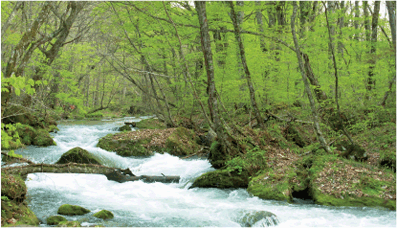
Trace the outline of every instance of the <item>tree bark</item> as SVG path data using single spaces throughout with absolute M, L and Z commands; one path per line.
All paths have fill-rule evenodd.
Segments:
M 251 81 L 251 77 L 249 69 L 247 65 L 244 46 L 241 38 L 240 31 L 240 26 L 238 18 L 234 9 L 234 6 L 232 1 L 228 2 L 231 10 L 231 16 L 235 32 L 235 36 L 239 46 L 240 55 L 241 61 L 245 74 L 246 79 L 250 94 L 251 105 L 252 105 L 258 124 L 261 129 L 264 129 L 264 123 L 256 102 L 255 93 L 252 82 Z
M 378 21 L 380 8 L 380 1 L 375 1 L 374 11 L 372 17 L 372 30 L 370 46 L 370 53 L 371 57 L 368 75 L 367 83 L 367 98 L 371 97 L 368 93 L 369 92 L 371 92 L 375 85 L 375 81 L 373 78 L 374 74 L 374 70 L 376 62 L 376 58 L 375 56 L 376 52 L 377 32 Z
M 386 4 L 388 12 L 389 18 L 389 22 L 391 30 L 393 46 L 394 48 L 394 52 L 396 52 L 396 2 L 394 1 L 386 1 Z
M 131 173 L 127 175 L 123 170 L 100 165 L 88 164 L 69 163 L 67 164 L 36 164 L 24 166 L 13 167 L 1 168 L 1 172 L 7 174 L 18 174 L 22 176 L 25 176 L 30 173 L 73 173 L 96 174 L 102 174 L 106 176 L 108 180 L 112 180 L 121 183 L 129 181 L 143 180 L 145 182 L 162 182 L 164 183 L 179 182 L 180 178 L 179 176 L 149 176 L 145 175 L 137 176 Z
M 318 116 L 313 97 L 311 92 L 309 83 L 308 83 L 303 64 L 301 57 L 298 41 L 296 36 L 295 25 L 295 20 L 297 12 L 297 4 L 294 0 L 293 5 L 293 13 L 291 19 L 291 29 L 293 37 L 295 47 L 301 73 L 305 86 L 305 90 L 308 96 L 310 104 L 313 117 L 314 126 L 317 137 L 317 138 L 320 142 L 321 146 L 325 149 L 326 152 L 331 153 L 331 151 L 321 131 L 318 119 Z

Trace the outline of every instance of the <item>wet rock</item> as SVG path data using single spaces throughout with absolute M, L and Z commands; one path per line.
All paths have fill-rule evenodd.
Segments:
M 76 147 L 72 149 L 63 154 L 60 159 L 55 163 L 58 164 L 65 164 L 71 162 L 75 163 L 90 164 L 100 164 L 101 166 L 101 162 L 95 157 L 87 151 L 79 147 Z
M 117 130 L 122 131 L 131 131 L 131 127 L 129 125 L 125 125 L 121 127 Z
M 82 215 L 86 214 L 90 212 L 91 211 L 80 206 L 74 205 L 65 204 L 61 206 L 60 206 L 57 213 L 59 214 L 66 215 Z
M 61 222 L 63 221 L 67 221 L 67 219 L 62 216 L 51 216 L 47 218 L 47 224 L 50 225 L 57 225 Z
M 58 227 L 81 227 L 81 226 L 80 222 L 76 221 L 64 221 L 60 222 L 57 226 Z
M 102 210 L 98 212 L 93 215 L 95 217 L 103 219 L 112 219 L 114 216 L 112 212 L 106 210 Z
M 264 211 L 243 211 L 244 214 L 242 218 L 240 223 L 242 227 L 254 227 L 252 226 L 259 227 L 263 227 L 276 226 L 279 222 L 279 221 L 276 215 L 270 212 Z
M 219 188 L 246 188 L 248 185 L 249 180 L 248 177 L 248 173 L 244 171 L 240 174 L 236 172 L 232 172 L 232 173 L 226 170 L 216 170 L 214 171 L 208 172 L 202 175 L 196 179 L 190 188 L 200 187 L 204 187 L 208 188 L 212 187 Z
M 151 137 L 150 137 L 143 139 L 133 140 L 135 139 L 120 137 L 119 139 L 120 134 L 125 134 L 123 133 L 119 133 L 115 135 L 110 134 L 100 139 L 97 145 L 99 147 L 105 150 L 110 151 L 115 151 L 118 155 L 126 157 L 133 156 L 149 156 L 153 154 L 153 152 L 149 150 L 145 147 L 142 145 L 148 143 L 151 141 Z M 114 136 L 119 138 L 115 139 Z

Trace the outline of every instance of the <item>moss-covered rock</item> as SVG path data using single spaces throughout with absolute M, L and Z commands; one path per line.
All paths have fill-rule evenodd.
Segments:
M 354 145 L 350 144 L 346 145 L 348 143 L 345 143 L 346 147 L 346 150 L 341 153 L 342 157 L 358 161 L 364 161 L 368 159 L 368 156 L 366 152 L 362 147 L 358 145 Z M 343 148 L 345 148 L 344 146 Z
M 57 213 L 59 214 L 66 215 L 82 215 L 86 214 L 90 212 L 91 211 L 80 206 L 74 205 L 65 204 L 61 206 L 60 206 Z
M 112 219 L 114 216 L 112 212 L 106 210 L 102 210 L 98 212 L 93 215 L 95 217 L 103 219 Z
M 37 217 L 36 216 L 26 204 L 26 202 L 20 203 L 18 203 L 12 200 L 7 199 L 7 197 L 3 196 L 2 195 L 1 204 L 1 226 L 20 226 L 24 227 L 29 226 L 37 226 L 39 225 L 39 221 Z
M 24 201 L 25 197 L 26 199 L 27 189 L 25 183 L 20 176 L 15 175 L 11 175 L 2 173 L 1 176 L 1 196 L 6 196 L 11 200 L 13 200 L 19 203 Z
M 37 129 L 37 134 L 35 138 L 34 137 L 32 145 L 43 146 L 47 146 L 56 145 L 55 141 L 53 140 L 51 136 L 50 136 L 48 131 L 43 129 L 39 129 L 38 131 Z
M 287 173 L 280 173 L 276 172 L 271 169 L 266 169 L 263 173 L 258 176 L 253 178 L 249 183 L 247 191 L 253 195 L 263 199 L 278 200 L 283 201 L 292 202 L 293 197 L 292 196 L 292 188 L 290 184 L 290 178 Z M 291 166 L 288 171 L 293 173 L 293 169 Z
M 110 151 L 115 151 L 118 155 L 126 157 L 131 156 L 149 156 L 153 154 L 154 153 L 142 145 L 148 143 L 152 140 L 151 139 L 150 137 L 148 138 L 136 140 L 130 138 L 118 137 L 123 135 L 123 133 L 119 133 L 121 134 L 116 134 L 114 135 L 110 134 L 100 139 L 97 145 L 99 147 L 105 150 Z
M 22 143 L 26 145 L 31 145 L 33 141 L 33 140 L 37 135 L 37 131 L 31 126 L 24 124 L 17 124 L 16 127 L 17 131 Z
M 244 170 L 240 175 L 236 172 L 232 172 L 232 173 L 226 170 L 216 170 L 214 171 L 208 172 L 202 175 L 196 179 L 190 188 L 200 187 L 204 187 L 209 188 L 209 187 L 220 188 L 246 188 L 248 185 L 249 180 L 248 177 L 248 173 Z
M 212 166 L 217 169 L 224 167 L 228 158 L 227 154 L 223 152 L 222 147 L 222 146 L 219 142 L 215 141 L 211 144 L 210 151 L 210 153 L 208 159 Z
M 129 125 L 125 125 L 121 127 L 117 130 L 122 131 L 131 131 L 131 127 Z
M 385 207 L 394 210 L 396 209 L 396 174 L 389 170 L 381 169 L 358 162 L 347 160 L 331 155 L 317 156 L 313 162 L 312 167 L 309 169 L 311 178 L 310 185 L 311 194 L 315 203 L 323 205 L 344 206 L 356 206 Z
M 308 134 L 302 129 L 302 127 L 297 124 L 291 123 L 284 129 L 285 138 L 290 141 L 292 141 L 297 145 L 302 148 L 310 144 L 310 138 Z
M 164 129 L 166 128 L 165 123 L 164 123 L 157 119 L 152 118 L 150 119 L 144 119 L 136 123 L 136 127 L 140 129 Z
M 71 162 L 75 163 L 90 164 L 97 164 L 101 165 L 101 164 L 100 160 L 95 157 L 86 150 L 83 149 L 79 147 L 76 147 L 72 149 L 63 154 L 60 159 L 55 163 L 58 164 L 65 164 Z
M 51 125 L 47 128 L 48 132 L 55 132 L 55 134 L 58 130 L 59 132 L 59 128 L 55 125 Z
M 68 220 L 62 216 L 56 215 L 58 216 L 51 216 L 47 218 L 47 224 L 50 225 L 57 225 L 61 222 L 66 221 Z
M 178 156 L 185 156 L 197 152 L 199 148 L 199 146 L 197 143 L 197 139 L 193 131 L 188 129 L 184 127 L 179 127 L 175 129 L 175 130 L 166 140 L 166 151 L 168 151 L 172 154 Z
M 81 227 L 81 226 L 80 222 L 76 221 L 62 221 L 56 226 L 59 227 Z

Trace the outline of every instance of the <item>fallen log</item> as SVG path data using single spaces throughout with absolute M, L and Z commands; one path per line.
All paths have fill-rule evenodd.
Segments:
M 155 182 L 170 183 L 175 182 L 179 182 L 180 178 L 179 176 L 150 176 L 144 175 L 140 176 L 136 176 L 128 169 L 121 169 L 113 168 L 101 165 L 89 164 L 68 163 L 66 164 L 38 164 L 23 166 L 1 168 L 1 172 L 5 174 L 18 174 L 25 178 L 29 173 L 74 173 L 97 174 L 102 174 L 106 176 L 108 180 L 112 180 L 117 182 L 122 183 L 129 181 L 133 181 L 140 180 L 150 183 Z

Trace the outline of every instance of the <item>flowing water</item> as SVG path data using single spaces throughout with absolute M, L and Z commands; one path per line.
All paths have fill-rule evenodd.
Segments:
M 188 189 L 194 179 L 204 173 L 214 170 L 206 159 L 193 159 L 187 160 L 166 154 L 156 154 L 148 158 L 121 157 L 112 152 L 106 151 L 96 147 L 99 138 L 111 133 L 115 133 L 116 128 L 122 126 L 124 121 L 139 121 L 139 118 L 123 118 L 125 119 L 82 122 L 64 122 L 58 126 L 61 131 L 52 134 L 57 145 L 44 148 L 31 146 L 15 152 L 37 163 L 46 163 L 53 164 L 68 150 L 75 147 L 80 147 L 86 149 L 100 159 L 104 165 L 121 168 L 130 168 L 135 175 L 181 175 L 181 182 L 168 184 L 160 183 L 145 183 L 141 181 L 119 183 L 112 181 L 108 181 L 104 175 L 88 174 L 57 174 L 41 173 L 29 174 L 26 182 L 28 189 L 29 206 L 42 222 L 41 226 L 47 226 L 46 221 L 47 217 L 57 214 L 57 209 L 64 204 L 80 205 L 92 211 L 88 214 L 81 216 L 64 216 L 69 220 L 79 220 L 84 225 L 101 224 L 105 226 L 130 227 L 147 227 L 181 226 L 186 227 L 209 226 L 230 227 L 241 226 L 244 215 L 253 211 L 267 211 L 275 214 L 279 219 L 278 227 L 308 227 L 340 226 L 355 227 L 359 226 L 374 227 L 396 227 L 396 212 L 384 209 L 378 209 L 358 207 L 329 207 L 311 204 L 310 201 L 299 201 L 293 204 L 269 200 L 263 200 L 252 196 L 244 189 L 233 189 L 225 190 L 210 188 L 200 188 Z M 115 217 L 107 222 L 96 218 L 91 215 L 103 209 L 112 211 Z M 259 222 L 252 225 L 260 225 L 263 223 Z

